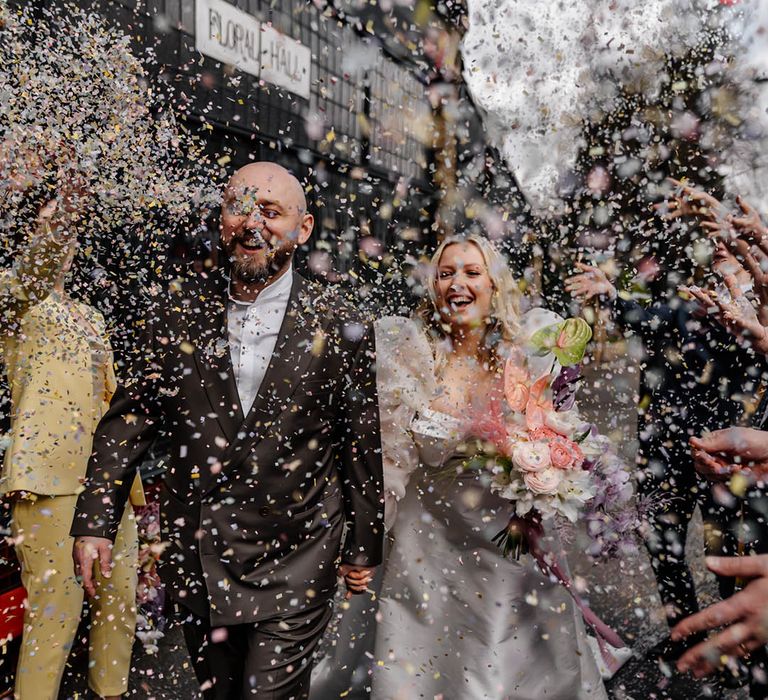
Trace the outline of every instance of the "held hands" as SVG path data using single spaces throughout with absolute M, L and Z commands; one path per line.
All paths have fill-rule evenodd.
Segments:
M 751 580 L 744 589 L 727 599 L 683 620 L 671 630 L 672 641 L 681 640 L 699 632 L 725 627 L 722 631 L 690 649 L 678 660 L 677 667 L 680 672 L 691 671 L 697 678 L 707 675 L 722 667 L 732 658 L 745 657 L 768 642 L 768 555 L 737 557 L 707 557 L 707 565 L 710 570 L 722 576 L 737 577 Z
M 338 569 L 338 576 L 344 579 L 347 589 L 346 599 L 349 600 L 353 594 L 360 594 L 366 592 L 372 580 L 375 571 L 375 567 L 364 567 L 347 564 L 341 564 Z
M 750 474 L 768 474 L 768 432 L 751 428 L 733 427 L 708 433 L 699 438 L 695 437 L 690 439 L 695 468 L 705 478 L 715 481 L 726 481 L 736 473 L 743 472 Z
M 73 549 L 73 558 L 76 577 L 81 578 L 82 585 L 89 598 L 96 594 L 95 569 L 98 565 L 100 573 L 103 578 L 110 578 L 112 569 L 112 541 L 106 538 L 86 536 L 88 537 L 76 537 Z
M 580 301 L 585 302 L 596 296 L 604 296 L 614 300 L 617 293 L 616 289 L 607 276 L 600 268 L 580 262 L 574 262 L 575 266 L 582 272 L 567 278 L 565 282 L 565 289 Z

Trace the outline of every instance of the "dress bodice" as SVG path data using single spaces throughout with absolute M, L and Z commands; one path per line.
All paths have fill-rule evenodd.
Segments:
M 482 481 L 482 474 L 461 474 L 458 466 L 466 460 L 467 454 L 458 449 L 466 436 L 466 420 L 431 409 L 432 402 L 441 394 L 432 347 L 427 333 L 417 320 L 400 317 L 383 317 L 375 323 L 377 358 L 377 380 L 385 490 L 385 524 L 388 529 L 392 528 L 396 518 L 397 502 L 405 497 L 408 483 L 415 473 L 433 478 L 444 475 L 451 459 L 456 459 L 457 477 L 465 483 L 470 479 Z M 562 320 L 558 315 L 543 309 L 532 309 L 520 319 L 519 345 L 528 370 L 534 376 L 552 372 L 554 359 L 550 352 L 543 356 L 526 348 L 527 339 L 539 328 Z M 434 473 L 435 467 L 441 467 L 439 476 Z
M 411 433 L 419 454 L 420 461 L 427 466 L 436 467 L 443 465 L 454 453 L 462 437 L 462 421 L 451 415 L 423 407 L 413 418 L 410 425 Z

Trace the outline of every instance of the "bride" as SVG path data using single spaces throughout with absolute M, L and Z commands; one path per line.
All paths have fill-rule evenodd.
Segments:
M 428 281 L 429 297 L 414 318 L 386 317 L 376 323 L 378 378 L 386 492 L 386 518 L 392 540 L 384 571 L 375 636 L 372 695 L 373 700 L 410 700 L 414 698 L 535 700 L 542 699 L 607 698 L 580 616 L 566 591 L 543 576 L 530 558 L 504 559 L 491 538 L 508 523 L 511 504 L 491 492 L 479 473 L 450 471 L 468 457 L 463 450 L 469 415 L 483 407 L 499 388 L 506 359 L 513 353 L 534 377 L 551 370 L 553 356 L 538 357 L 525 353 L 525 340 L 536 330 L 561 319 L 551 312 L 537 308 L 520 317 L 517 309 L 518 291 L 504 260 L 487 239 L 474 235 L 446 239 L 433 256 L 434 273 Z M 552 552 L 560 551 L 556 534 L 546 534 L 544 544 Z

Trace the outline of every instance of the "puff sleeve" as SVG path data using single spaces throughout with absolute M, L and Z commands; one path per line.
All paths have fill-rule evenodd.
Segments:
M 410 426 L 415 414 L 423 407 L 427 407 L 435 391 L 434 362 L 429 342 L 417 321 L 404 317 L 390 316 L 378 320 L 375 324 L 377 355 L 377 384 L 381 432 L 385 498 L 385 524 L 388 531 L 395 522 L 397 501 L 404 497 L 410 476 L 419 464 L 418 452 L 411 435 Z

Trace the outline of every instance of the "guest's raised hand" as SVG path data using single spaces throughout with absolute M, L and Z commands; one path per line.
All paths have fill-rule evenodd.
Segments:
M 768 356 L 768 329 L 766 325 L 768 318 L 760 300 L 757 305 L 761 311 L 756 310 L 755 306 L 739 285 L 735 276 L 731 275 L 724 275 L 723 280 L 729 293 L 730 299 L 720 296 L 715 296 L 721 313 L 722 320 L 727 330 L 739 340 L 741 344 L 750 346 L 757 352 Z
M 750 346 L 757 352 L 768 355 L 768 329 L 762 323 L 755 308 L 739 285 L 734 275 L 724 275 L 723 280 L 728 292 L 727 296 L 697 287 L 680 286 L 679 290 L 690 295 L 699 302 L 702 312 L 719 323 L 744 346 Z
M 678 660 L 677 667 L 680 672 L 690 671 L 697 677 L 708 675 L 725 665 L 729 658 L 744 657 L 768 643 L 768 555 L 737 557 L 707 557 L 707 566 L 713 572 L 721 576 L 751 579 L 750 583 L 742 590 L 729 598 L 685 619 L 676 625 L 671 632 L 672 641 L 679 641 L 697 633 L 724 627 L 722 631 L 690 649 Z
M 654 210 L 661 215 L 664 219 L 669 221 L 688 216 L 692 216 L 715 223 L 724 214 L 721 202 L 711 195 L 703 191 L 681 182 L 673 178 L 667 178 L 676 187 L 671 195 L 663 201 L 653 205 Z
M 705 477 L 720 481 L 727 480 L 735 473 L 743 471 L 753 474 L 761 474 L 768 473 L 768 432 L 747 427 L 733 427 L 710 432 L 698 437 L 692 437 L 689 442 L 692 449 L 695 468 Z
M 754 462 L 768 462 L 768 431 L 745 427 L 732 427 L 709 432 L 699 437 L 691 437 L 691 443 L 696 447 L 712 454 L 718 454 L 731 457 L 737 456 L 744 460 Z
M 694 315 L 699 316 L 711 316 L 720 323 L 719 316 L 720 312 L 719 308 L 714 299 L 714 293 L 710 290 L 704 289 L 697 286 L 692 286 L 680 285 L 677 290 L 692 297 L 698 302 L 699 308 L 694 310 Z
M 741 470 L 740 465 L 736 465 L 720 457 L 713 456 L 702 450 L 692 448 L 691 452 L 695 470 L 704 478 L 712 482 L 728 482 L 733 475 Z
M 757 210 L 755 209 L 739 195 L 736 199 L 738 205 L 742 212 L 742 216 L 730 216 L 729 219 L 736 234 L 741 237 L 756 245 L 761 249 L 763 253 L 768 254 L 768 227 L 765 226 Z
M 760 244 L 756 243 L 756 238 L 739 235 L 724 239 L 726 245 L 742 267 L 752 276 L 752 291 L 758 303 L 758 316 L 764 325 L 768 325 L 768 239 L 762 239 Z
M 737 202 L 742 212 L 742 216 L 729 215 L 716 225 L 712 222 L 704 222 L 701 226 L 707 229 L 728 247 L 753 277 L 757 294 L 763 294 L 757 288 L 768 287 L 768 229 L 764 225 L 758 212 L 741 197 L 737 195 Z M 764 293 L 768 298 L 768 292 Z
M 57 182 L 55 196 L 41 207 L 38 216 L 38 222 L 48 222 L 55 226 L 66 228 L 69 224 L 76 222 L 85 216 L 87 208 L 91 200 L 92 195 L 82 174 L 72 169 L 57 172 Z
M 739 340 L 742 345 L 748 345 L 761 354 L 768 354 L 768 329 L 763 324 L 755 308 L 739 285 L 735 276 L 731 275 L 724 275 L 723 280 L 731 298 L 715 294 L 714 299 L 720 312 L 719 316 L 726 330 Z
M 21 143 L 15 138 L 0 139 L 0 174 L 4 179 L 0 191 L 3 207 L 7 204 L 5 197 L 14 193 L 32 192 L 39 191 L 51 197 L 42 201 L 37 213 L 38 234 L 56 233 L 59 238 L 70 239 L 74 237 L 75 224 L 84 217 L 92 196 L 78 165 L 74 148 L 63 139 L 55 139 L 45 145 Z
M 615 298 L 617 293 L 615 287 L 610 281 L 604 271 L 597 267 L 580 262 L 574 262 L 575 266 L 583 272 L 569 277 L 565 280 L 565 289 L 576 298 L 583 302 L 587 301 L 596 296 L 602 296 L 610 298 Z

